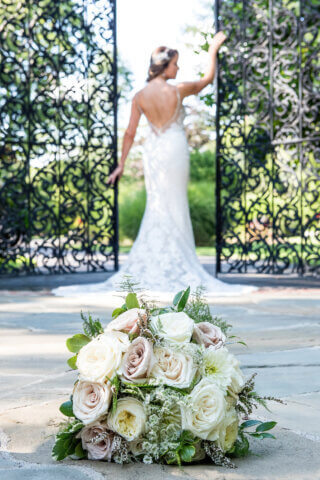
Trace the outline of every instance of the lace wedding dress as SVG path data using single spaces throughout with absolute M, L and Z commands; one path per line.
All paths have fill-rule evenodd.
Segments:
M 143 290 L 161 296 L 161 292 L 171 295 L 190 286 L 192 291 L 201 284 L 206 288 L 205 296 L 233 296 L 256 290 L 258 287 L 225 283 L 215 278 L 204 269 L 196 254 L 194 237 L 188 204 L 187 187 L 189 176 L 189 147 L 183 124 L 185 111 L 180 98 L 179 89 L 175 87 L 177 94 L 177 105 L 173 118 L 159 129 L 147 119 L 150 128 L 144 145 L 143 166 L 147 198 L 145 211 L 137 237 L 124 264 L 104 282 L 81 285 L 62 286 L 52 290 L 53 294 L 61 296 L 84 296 L 92 294 L 104 295 L 108 292 L 119 292 L 119 284 L 128 274 L 133 281 L 138 282 Z

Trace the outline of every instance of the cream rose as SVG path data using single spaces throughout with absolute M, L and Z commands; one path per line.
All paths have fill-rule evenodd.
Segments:
M 146 418 L 146 414 L 142 403 L 133 397 L 123 397 L 118 400 L 116 409 L 114 413 L 110 412 L 108 416 L 107 424 L 110 429 L 122 436 L 128 441 L 132 441 L 138 439 L 145 429 Z
M 108 430 L 106 425 L 97 421 L 95 424 L 89 425 L 83 428 L 78 435 L 81 439 L 82 444 L 82 448 L 88 452 L 88 459 L 93 460 L 106 460 L 111 461 L 113 450 L 114 432 Z
M 235 409 L 233 408 L 227 412 L 220 426 L 219 431 L 218 444 L 223 451 L 229 451 L 234 444 L 237 438 L 238 434 L 239 418 Z
M 122 376 L 124 377 L 124 381 L 128 381 L 136 383 L 142 383 L 146 381 L 155 362 L 152 345 L 146 338 L 142 337 L 138 337 L 132 342 L 124 356 L 122 361 L 121 370 Z
M 101 384 L 93 382 L 82 381 L 78 381 L 75 385 L 73 392 L 73 411 L 76 417 L 86 425 L 92 423 L 108 411 L 112 396 L 110 382 L 107 384 Z
M 201 322 L 194 325 L 193 337 L 195 341 L 199 344 L 203 344 L 206 348 L 211 347 L 209 348 L 217 349 L 223 346 L 226 340 L 226 337 L 218 326 L 216 326 L 208 322 Z
M 129 347 L 130 343 L 127 334 L 120 332 L 107 332 L 96 337 L 81 349 L 78 355 L 76 364 L 79 371 L 80 377 L 81 380 L 104 383 L 106 377 L 111 379 L 115 374 L 121 363 L 123 352 Z
M 186 313 L 182 312 L 172 312 L 151 317 L 151 324 L 154 329 L 160 337 L 172 342 L 190 342 L 193 331 L 194 326 L 194 322 Z
M 114 330 L 127 332 L 131 334 L 139 332 L 139 328 L 137 323 L 139 319 L 139 313 L 142 317 L 142 322 L 146 322 L 147 318 L 146 311 L 143 309 L 137 308 L 133 308 L 126 311 L 119 315 L 106 326 L 106 332 Z
M 203 439 L 216 440 L 219 436 L 219 427 L 225 416 L 227 406 L 223 392 L 218 386 L 209 379 L 203 378 L 195 387 L 189 396 L 188 401 L 188 406 L 181 406 L 182 420 L 182 430 L 189 430 L 197 436 Z
M 195 374 L 196 370 L 192 357 L 182 352 L 175 351 L 169 348 L 163 347 L 154 347 L 154 353 L 156 362 L 151 372 L 151 376 L 158 380 L 161 380 L 165 385 L 174 386 L 180 388 L 185 388 L 189 387 Z

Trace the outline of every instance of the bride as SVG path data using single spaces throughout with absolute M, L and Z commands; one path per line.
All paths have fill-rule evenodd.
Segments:
M 217 54 L 226 37 L 223 32 L 217 32 L 208 51 L 209 59 L 206 74 L 197 81 L 181 82 L 176 85 L 169 84 L 166 80 L 177 78 L 179 51 L 162 46 L 152 52 L 146 86 L 136 93 L 132 100 L 130 120 L 123 139 L 121 161 L 109 177 L 108 182 L 113 184 L 122 177 L 126 158 L 134 140 L 136 131 L 141 115 L 144 114 L 149 124 L 149 130 L 144 145 L 143 163 L 147 200 L 144 214 L 137 237 L 124 264 L 104 282 L 82 285 L 62 286 L 52 290 L 54 295 L 70 296 L 94 293 L 101 295 L 108 292 L 119 292 L 119 285 L 127 275 L 147 292 L 173 294 L 189 286 L 193 290 L 201 284 L 205 287 L 207 296 L 239 295 L 256 289 L 256 287 L 224 283 L 210 275 L 202 266 L 196 254 L 194 237 L 188 204 L 187 187 L 189 176 L 189 147 L 183 124 L 185 113 L 182 103 L 185 97 L 197 94 L 214 80 Z

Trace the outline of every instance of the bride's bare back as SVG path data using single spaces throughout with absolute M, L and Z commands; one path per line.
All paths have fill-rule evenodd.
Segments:
M 177 118 L 180 110 L 181 103 L 180 92 L 178 86 L 168 85 L 165 81 L 160 83 L 156 82 L 150 82 L 150 84 L 138 92 L 135 99 L 139 111 L 144 114 L 155 133 L 160 133 L 167 129 Z

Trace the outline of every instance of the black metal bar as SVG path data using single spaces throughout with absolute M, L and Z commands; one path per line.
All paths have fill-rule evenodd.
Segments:
M 219 56 L 217 53 L 217 63 L 216 86 L 216 113 L 215 117 L 216 129 L 216 185 L 215 189 L 216 203 L 216 267 L 215 276 L 221 272 L 221 240 L 222 234 L 221 230 L 222 226 L 221 215 L 221 204 L 220 200 L 221 190 L 221 181 L 220 158 L 220 131 L 219 133 L 220 125 L 220 95 L 219 91 L 220 87 L 219 62 Z M 220 31 L 219 10 L 219 4 L 220 0 L 215 0 L 215 20 L 216 32 Z
M 269 0 L 269 23 L 268 27 L 269 41 L 269 53 L 268 57 L 269 65 L 269 74 L 270 80 L 269 99 L 270 99 L 269 103 L 270 107 L 269 106 L 270 127 L 269 131 L 270 141 L 272 145 L 274 145 L 273 118 L 273 90 L 274 86 L 273 81 L 273 0 Z M 271 152 L 272 157 L 271 178 L 271 185 L 272 189 L 271 196 L 271 210 L 272 216 L 271 239 L 272 243 L 271 248 L 271 271 L 274 275 L 274 260 L 275 256 L 274 247 L 274 167 L 275 169 L 274 160 L 275 154 L 273 148 Z
M 115 159 L 114 166 L 118 166 L 118 130 L 117 123 L 118 101 L 118 72 L 117 65 L 118 61 L 117 52 L 117 4 L 116 0 L 113 0 L 114 24 L 113 22 L 114 27 L 113 31 L 114 45 L 113 53 L 114 59 L 114 102 L 113 106 L 114 116 L 114 135 L 115 139 L 114 148 L 114 155 Z M 118 202 L 118 180 L 115 184 L 114 193 L 114 209 L 115 221 L 114 248 L 114 266 L 116 271 L 120 270 L 119 269 L 119 221 Z
M 244 257 L 243 261 L 244 267 L 244 272 L 247 273 L 247 262 L 248 250 L 247 235 L 248 213 L 247 194 L 248 184 L 247 180 L 248 176 L 248 158 L 247 151 L 248 147 L 247 136 L 247 102 L 248 104 L 247 96 L 246 73 L 246 68 L 245 70 L 247 54 L 245 48 L 245 53 L 242 59 L 242 72 L 243 92 L 243 96 L 242 103 L 243 109 L 242 113 L 243 117 L 243 130 L 242 134 L 244 146 L 244 152 L 243 150 L 244 160 L 244 172 L 245 184 L 243 189 L 244 203 L 244 223 L 243 227 L 244 233 Z M 247 45 L 246 38 L 246 27 L 247 29 L 246 20 L 246 0 L 243 0 L 242 9 L 242 26 L 243 24 L 241 43 L 242 41 L 242 45 Z
M 303 222 L 303 156 L 302 145 L 298 144 L 299 159 L 300 165 L 300 203 L 300 255 L 299 259 L 298 272 L 301 277 L 304 273 L 303 250 L 304 243 Z M 299 2 L 299 10 L 298 33 L 298 45 L 299 50 L 298 54 L 299 70 L 298 84 L 299 108 L 299 133 L 300 139 L 303 135 L 302 128 L 302 111 L 303 107 L 302 88 L 302 67 L 301 50 L 302 46 L 301 27 L 301 19 L 303 16 L 303 5 L 301 0 Z

